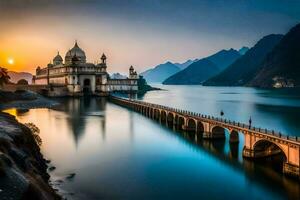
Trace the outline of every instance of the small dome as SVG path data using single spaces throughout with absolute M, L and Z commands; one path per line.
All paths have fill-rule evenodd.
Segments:
M 74 55 L 76 55 L 76 57 L 78 57 L 81 62 L 85 63 L 86 61 L 86 56 L 84 51 L 78 46 L 77 42 L 76 40 L 74 47 L 67 52 L 65 57 L 65 61 L 66 63 L 70 63 L 71 62 Z
M 107 58 L 105 54 L 103 52 L 101 59 L 104 60 Z
M 53 61 L 62 62 L 63 60 L 58 51 L 58 54 L 54 57 Z
M 133 66 L 130 66 L 129 70 L 134 70 Z

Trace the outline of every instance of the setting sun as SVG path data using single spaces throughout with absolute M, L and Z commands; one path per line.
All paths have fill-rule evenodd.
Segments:
M 13 65 L 14 63 L 14 59 L 10 58 L 8 60 L 8 64 Z

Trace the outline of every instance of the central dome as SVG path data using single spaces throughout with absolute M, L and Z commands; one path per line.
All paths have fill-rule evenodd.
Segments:
M 72 63 L 72 58 L 75 56 L 79 59 L 81 63 L 86 63 L 86 56 L 84 51 L 78 46 L 77 42 L 76 40 L 74 47 L 67 52 L 65 58 L 65 62 L 68 63 Z

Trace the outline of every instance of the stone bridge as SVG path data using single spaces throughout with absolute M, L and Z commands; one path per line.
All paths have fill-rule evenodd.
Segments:
M 280 156 L 282 163 L 282 170 L 284 174 L 300 178 L 300 138 L 293 136 L 282 135 L 281 133 L 277 133 L 266 129 L 252 127 L 246 124 L 215 117 L 192 112 L 164 106 L 135 100 L 121 98 L 113 96 L 110 96 L 110 101 L 138 112 L 167 126 L 174 129 L 189 132 L 189 134 L 193 134 L 196 139 L 208 139 L 212 140 L 217 139 L 225 139 L 225 134 L 229 134 L 229 142 L 239 142 L 239 134 L 244 135 L 243 157 L 251 159 L 262 159 L 275 156 Z

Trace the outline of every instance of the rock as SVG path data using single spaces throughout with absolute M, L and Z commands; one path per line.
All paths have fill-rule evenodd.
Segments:
M 70 174 L 65 178 L 70 180 L 74 178 L 76 174 L 74 173 L 72 173 Z
M 47 166 L 39 147 L 34 138 L 33 134 L 30 129 L 16 120 L 14 116 L 0 112 L 0 170 L 4 176 L 0 176 L 1 189 L 0 190 L 0 199 L 61 199 L 50 186 L 48 182 L 50 176 L 47 172 Z
M 51 166 L 51 168 L 50 166 L 48 170 L 51 171 L 55 170 L 57 168 L 55 166 Z
M 56 185 L 59 185 L 63 183 L 65 181 L 58 179 L 60 180 L 56 180 L 54 181 Z

